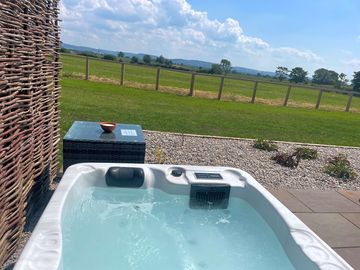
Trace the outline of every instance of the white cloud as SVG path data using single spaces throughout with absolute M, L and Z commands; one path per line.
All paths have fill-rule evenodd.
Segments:
M 109 49 L 157 54 L 163 54 L 168 57 L 194 58 L 213 61 L 217 61 L 226 56 L 235 64 L 264 69 L 272 69 L 278 65 L 294 64 L 298 65 L 305 64 L 312 66 L 323 62 L 322 58 L 310 50 L 303 50 L 287 47 L 274 47 L 263 39 L 246 35 L 239 21 L 229 17 L 223 21 L 209 19 L 207 12 L 195 11 L 186 0 L 63 0 L 61 4 L 62 38 L 65 42 Z
M 356 58 L 352 58 L 345 60 L 341 61 L 341 63 L 343 66 L 343 72 L 349 76 L 349 77 L 353 75 L 354 72 L 359 71 L 360 71 L 360 58 L 358 58 L 354 57 Z
M 341 52 L 343 54 L 347 55 L 351 55 L 352 53 L 352 51 L 348 50 L 340 49 L 339 52 Z
M 271 51 L 283 54 L 289 55 L 293 55 L 306 60 L 307 61 L 312 61 L 323 62 L 323 60 L 322 58 L 311 51 L 309 50 L 304 50 L 304 51 L 293 48 L 287 47 L 281 47 L 279 48 L 272 48 L 270 49 Z
M 360 59 L 358 58 L 352 58 L 354 59 L 350 59 L 343 61 L 344 64 L 356 67 L 359 67 L 360 69 Z

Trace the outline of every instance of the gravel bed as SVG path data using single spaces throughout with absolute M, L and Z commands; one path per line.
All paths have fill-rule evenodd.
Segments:
M 286 152 L 292 152 L 296 147 L 305 146 L 317 150 L 319 154 L 318 160 L 302 160 L 296 169 L 286 168 L 275 163 L 271 158 L 275 152 L 268 152 L 256 149 L 252 147 L 253 141 L 249 140 L 222 138 L 206 137 L 176 134 L 160 132 L 145 131 L 146 144 L 146 163 L 158 163 L 159 155 L 156 153 L 163 153 L 162 155 L 165 159 L 165 164 L 177 164 L 215 166 L 227 166 L 241 169 L 249 173 L 259 182 L 268 189 L 278 189 L 282 188 L 291 189 L 316 189 L 320 190 L 335 189 L 360 190 L 360 148 L 346 148 L 327 146 L 311 146 L 288 143 L 282 143 L 278 142 L 279 151 Z M 322 171 L 328 159 L 341 153 L 346 154 L 357 174 L 356 179 L 345 182 L 326 174 Z M 45 206 L 45 204 L 35 215 L 27 228 L 21 238 L 18 250 L 11 257 L 0 269 L 12 270 L 14 264 L 18 258 Z M 55 182 L 49 192 L 49 197 L 56 186 Z
M 249 173 L 259 182 L 267 188 L 272 189 L 284 188 L 289 189 L 315 189 L 319 190 L 334 189 L 360 190 L 360 148 L 342 148 L 342 147 L 303 145 L 288 143 L 277 143 L 280 152 L 292 152 L 296 147 L 305 146 L 318 150 L 319 157 L 315 160 L 301 160 L 299 166 L 294 169 L 289 168 L 278 165 L 271 158 L 275 153 L 256 149 L 252 147 L 253 141 L 249 140 L 194 136 L 159 132 L 145 131 L 146 144 L 146 163 L 157 163 L 156 153 L 162 152 L 165 159 L 165 164 L 177 164 L 219 166 L 227 166 L 241 169 Z M 354 169 L 357 174 L 356 179 L 349 181 L 344 181 L 330 176 L 323 172 L 323 168 L 327 162 L 328 159 L 341 153 L 346 154 Z

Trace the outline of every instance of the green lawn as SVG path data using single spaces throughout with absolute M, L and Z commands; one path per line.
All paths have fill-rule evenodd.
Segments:
M 144 129 L 188 133 L 214 135 L 255 138 L 261 137 L 269 139 L 313 143 L 360 146 L 360 119 L 359 114 L 353 113 L 318 111 L 311 109 L 289 108 L 278 106 L 273 106 L 206 99 L 194 97 L 179 96 L 174 94 L 123 87 L 111 84 L 64 78 L 62 82 L 61 112 L 61 126 L 62 138 L 74 120 L 105 121 L 113 121 L 121 123 L 134 123 L 142 125 Z
M 147 87 L 154 88 L 156 73 L 156 68 L 142 66 L 126 65 L 125 74 L 125 84 L 140 87 L 145 87 L 139 84 L 149 85 Z M 258 86 L 256 102 L 275 105 L 282 105 L 287 88 L 287 85 L 277 85 L 271 84 L 261 81 Z M 224 85 L 223 96 L 228 99 L 234 99 L 246 101 L 250 100 L 252 96 L 254 84 L 254 82 L 226 79 Z M 90 75 L 97 79 L 105 78 L 110 80 L 114 83 L 118 83 L 120 76 L 120 64 L 113 62 L 106 62 L 94 59 L 90 59 Z M 299 107 L 314 108 L 319 91 L 307 89 L 300 87 L 294 87 L 291 92 L 289 102 L 289 107 Z M 173 71 L 161 70 L 160 85 L 163 87 L 189 89 L 191 75 Z M 67 55 L 62 55 L 61 58 L 64 67 L 63 72 L 67 77 L 73 77 L 74 74 L 85 77 L 85 59 L 79 57 Z M 347 103 L 348 96 L 335 93 L 324 93 L 322 99 L 320 108 L 324 110 L 343 111 Z M 220 78 L 198 75 L 196 78 L 195 89 L 209 94 L 209 96 L 216 97 L 219 88 Z M 360 97 L 354 97 L 351 109 L 355 112 L 360 112 Z

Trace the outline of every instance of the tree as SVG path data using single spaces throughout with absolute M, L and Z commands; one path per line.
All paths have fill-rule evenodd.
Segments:
M 169 67 L 171 67 L 173 63 L 172 62 L 170 59 L 165 59 L 164 64 Z
M 347 85 L 349 80 L 347 79 L 346 78 L 347 75 L 343 73 L 342 72 L 339 76 L 339 88 L 344 87 Z
M 113 60 L 111 61 L 116 60 L 116 57 L 113 55 L 109 54 L 105 54 L 103 57 L 103 59 L 108 60 Z
M 316 84 L 329 85 L 334 85 L 334 86 L 338 85 L 339 77 L 338 73 L 335 72 L 335 71 L 324 69 L 326 68 L 321 68 L 317 70 L 314 73 L 313 77 L 312 82 Z
M 146 64 L 150 64 L 151 62 L 151 56 L 149 55 L 144 55 L 143 58 L 143 62 Z
M 65 48 L 61 48 L 60 51 L 62 53 L 71 53 L 71 51 L 69 49 Z
M 225 75 L 231 72 L 232 66 L 231 68 L 231 63 L 230 61 L 226 59 L 222 59 L 220 62 L 220 66 L 223 74 L 225 74 Z
M 161 54 L 160 56 L 156 58 L 156 62 L 160 64 L 164 64 L 165 62 L 165 56 L 164 58 Z
M 222 69 L 220 65 L 218 64 L 212 64 L 212 66 L 210 70 L 209 69 L 209 73 L 214 74 L 222 74 Z
M 280 80 L 278 81 L 282 81 L 288 78 L 289 76 L 289 71 L 287 67 L 283 67 L 279 66 L 278 68 L 277 66 L 277 69 L 275 73 L 276 73 L 275 77 L 276 77 Z
M 353 90 L 354 91 L 360 92 L 360 71 L 356 72 L 354 72 L 353 78 L 352 82 Z
M 134 56 L 131 58 L 131 63 L 138 63 L 139 61 L 138 57 Z
M 123 58 L 124 57 L 124 53 L 123 52 L 119 52 L 118 55 L 119 58 Z
M 290 80 L 290 82 L 299 83 L 306 82 L 306 77 L 308 73 L 308 72 L 303 69 L 304 68 L 298 67 L 294 67 L 296 68 L 293 68 L 289 76 Z

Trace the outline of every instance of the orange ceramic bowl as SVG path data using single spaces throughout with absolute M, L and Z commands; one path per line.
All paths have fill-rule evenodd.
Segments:
M 101 122 L 99 123 L 104 132 L 109 133 L 110 133 L 115 129 L 116 125 L 116 123 L 112 122 Z

